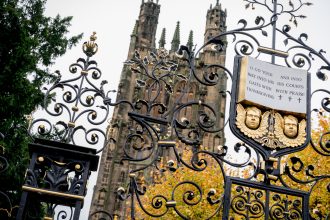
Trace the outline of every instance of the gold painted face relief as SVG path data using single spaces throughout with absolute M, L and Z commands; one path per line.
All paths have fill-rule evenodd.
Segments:
M 249 107 L 251 108 L 247 108 L 245 123 L 248 128 L 252 129 L 256 129 L 258 128 L 260 123 L 261 111 L 255 107 Z
M 247 107 L 246 109 L 240 104 L 237 105 L 237 110 L 236 125 L 241 132 L 247 136 L 251 138 L 259 138 L 263 136 L 267 133 L 267 128 L 269 127 L 268 122 L 268 118 L 270 113 L 271 112 L 267 111 L 262 114 L 261 115 L 261 110 L 260 110 L 256 107 Z
M 295 138 L 298 132 L 298 122 L 296 118 L 294 116 L 290 115 L 284 117 L 284 126 L 283 130 L 285 135 L 290 138 Z
M 297 147 L 303 144 L 306 140 L 306 121 L 307 120 L 303 119 L 299 122 L 297 118 L 295 116 L 291 115 L 286 115 L 282 117 L 280 113 L 275 113 L 275 117 L 274 132 L 275 136 L 284 146 L 289 147 Z
M 292 115 L 285 115 L 283 116 L 278 112 L 274 110 L 270 110 L 262 112 L 260 109 L 254 106 L 244 107 L 242 104 L 238 103 L 236 108 L 237 114 L 235 123 L 238 129 L 246 136 L 253 139 L 258 142 L 263 146 L 267 147 L 271 149 L 276 149 L 292 147 L 296 147 L 300 146 L 305 143 L 306 139 L 306 120 L 302 119 L 299 123 L 299 119 Z

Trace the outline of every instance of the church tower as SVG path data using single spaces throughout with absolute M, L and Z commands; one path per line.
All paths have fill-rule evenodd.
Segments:
M 220 65 L 224 66 L 226 59 L 226 51 L 227 41 L 225 36 L 220 37 L 221 43 L 216 48 L 212 48 L 212 46 L 207 46 L 201 54 L 200 52 L 197 68 L 199 71 L 203 71 L 203 66 L 208 65 L 214 65 L 214 68 L 207 70 L 216 74 L 219 79 L 219 83 L 215 86 L 211 86 L 206 88 L 200 88 L 202 94 L 205 102 L 210 103 L 216 112 L 220 112 L 219 116 L 216 123 L 219 127 L 224 128 L 225 118 L 224 116 L 226 103 L 226 91 L 227 77 L 223 70 L 215 65 Z M 210 5 L 209 11 L 207 11 L 205 31 L 204 34 L 204 43 L 218 35 L 226 31 L 226 24 L 227 10 L 223 10 L 221 4 L 219 4 L 219 0 L 217 0 L 215 6 Z M 215 151 L 219 150 L 219 146 L 224 145 L 225 141 L 224 132 L 223 130 L 217 133 L 207 134 L 203 138 L 203 145 L 208 147 L 208 150 Z
M 131 36 L 131 39 L 129 51 L 129 56 L 130 58 L 132 52 L 133 52 L 137 49 L 149 50 L 155 48 L 155 38 L 157 29 L 158 19 L 160 11 L 160 6 L 158 3 L 154 3 L 153 0 L 149 0 L 146 2 L 142 0 L 142 4 L 141 2 L 139 17 L 135 24 L 133 32 Z
M 124 220 L 127 212 L 125 205 L 117 196 L 117 191 L 119 187 L 125 187 L 129 181 L 129 170 L 140 165 L 121 160 L 124 154 L 125 141 L 130 127 L 130 119 L 127 113 L 130 109 L 128 105 L 122 104 L 115 106 L 113 116 L 107 130 L 107 135 L 115 140 L 110 142 L 103 151 L 96 184 L 91 204 L 90 213 L 97 211 L 105 211 L 114 215 L 114 219 Z M 127 60 L 131 59 L 137 50 L 143 58 L 149 51 L 156 52 L 156 35 L 160 6 L 157 1 L 149 0 L 148 1 L 142 0 L 139 16 L 135 23 L 131 37 Z M 204 102 L 210 103 L 216 112 L 220 112 L 220 117 L 217 118 L 217 126 L 221 128 L 224 127 L 224 116 L 226 100 L 225 92 L 227 79 L 222 69 L 215 66 L 206 70 L 211 71 L 220 79 L 220 83 L 212 87 L 201 85 L 195 78 L 190 83 L 189 91 L 181 101 L 183 103 L 193 100 L 200 100 Z M 117 92 L 117 101 L 122 100 L 126 100 L 133 102 L 139 99 L 143 99 L 145 91 L 136 85 L 141 76 L 137 74 L 132 73 L 129 66 L 125 64 L 122 69 L 120 81 Z M 207 14 L 205 32 L 205 41 L 211 37 L 226 30 L 225 22 L 226 20 L 226 11 L 223 11 L 217 0 L 216 5 L 208 10 Z M 225 50 L 226 45 L 224 44 L 222 49 L 216 50 L 209 48 L 204 49 L 200 56 L 196 61 L 196 68 L 197 74 L 201 77 L 205 70 L 205 65 L 212 64 L 224 65 L 225 61 Z M 175 54 L 181 44 L 185 44 L 190 50 L 194 50 L 193 32 L 189 32 L 189 37 L 185 43 L 180 42 L 180 22 L 177 22 L 169 50 L 169 57 L 180 65 L 177 71 L 184 73 L 188 73 L 188 68 L 187 64 L 178 58 Z M 207 146 L 208 150 L 217 151 L 219 145 L 224 145 L 225 141 L 224 136 L 224 131 L 222 130 L 217 133 L 211 134 L 206 134 L 203 138 L 203 146 Z M 181 93 L 183 88 L 187 82 L 178 80 L 174 82 L 173 95 L 169 96 L 166 92 L 161 93 L 160 100 L 170 108 L 177 104 L 174 100 Z M 166 48 L 166 29 L 163 28 L 158 42 L 159 48 Z M 184 113 L 188 118 L 192 113 L 192 109 L 187 108 Z M 163 152 L 162 157 L 171 157 L 171 152 Z M 145 178 L 149 184 L 154 183 L 151 178 Z

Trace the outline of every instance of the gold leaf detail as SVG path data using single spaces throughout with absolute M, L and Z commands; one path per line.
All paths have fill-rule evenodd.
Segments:
M 270 113 L 270 111 L 267 111 L 262 114 L 260 122 L 260 126 L 256 129 L 251 129 L 247 127 L 245 123 L 246 115 L 246 111 L 242 105 L 241 104 L 237 104 L 237 110 L 236 125 L 240 130 L 242 133 L 251 138 L 259 138 L 263 136 L 267 133 L 268 124 L 268 120 Z
M 278 139 L 281 142 L 287 147 L 297 147 L 303 144 L 306 140 L 306 121 L 305 119 L 301 120 L 301 121 L 298 126 L 298 135 L 294 138 L 290 138 L 285 135 L 282 127 L 283 119 L 283 117 L 278 113 L 276 113 L 275 116 L 275 124 L 274 129 L 275 127 L 274 133 L 275 135 Z

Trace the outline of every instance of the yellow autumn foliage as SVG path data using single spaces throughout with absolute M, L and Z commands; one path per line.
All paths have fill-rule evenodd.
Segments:
M 224 181 L 223 174 L 219 165 L 208 155 L 199 154 L 199 159 L 205 159 L 208 164 L 204 170 L 199 172 L 182 165 L 174 172 L 168 170 L 162 175 L 160 183 L 147 186 L 147 191 L 145 195 L 140 196 L 142 206 L 144 210 L 143 211 L 135 198 L 135 216 L 137 220 L 146 220 L 157 219 L 149 215 L 161 216 L 158 219 L 164 220 L 181 219 L 175 209 L 188 219 L 207 219 L 212 216 L 210 219 L 221 219 L 222 210 L 219 211 L 220 204 L 210 205 L 206 198 L 209 191 L 215 189 L 216 193 L 212 198 L 220 198 L 224 192 Z M 293 181 L 286 175 L 281 176 L 289 187 L 307 192 L 311 191 L 310 201 L 309 199 L 311 215 L 317 219 L 317 215 L 325 217 L 330 214 L 330 178 L 324 178 L 315 184 L 315 178 L 322 175 L 330 176 L 330 157 L 322 155 L 315 151 L 311 145 L 310 145 L 303 150 L 299 152 L 291 154 L 282 158 L 282 164 L 286 163 L 290 167 L 294 166 L 290 160 L 291 157 L 296 157 L 300 159 L 304 165 L 300 172 L 295 172 L 291 171 L 297 179 L 304 181 L 311 181 L 310 183 L 304 184 Z M 318 118 L 318 127 L 312 130 L 312 139 L 318 146 L 321 135 L 330 131 L 330 119 L 329 115 L 324 115 Z M 191 166 L 190 162 L 192 155 L 191 150 L 184 150 L 183 155 L 183 159 Z M 315 170 L 309 169 L 314 177 L 305 175 L 308 165 L 313 165 Z M 322 141 L 324 145 L 330 143 L 330 134 L 325 136 Z M 242 176 L 249 176 L 249 170 L 244 170 L 239 174 Z M 175 206 L 170 207 L 165 205 L 171 203 L 172 201 L 176 202 Z M 233 219 L 241 219 L 242 216 L 234 215 Z M 198 189 L 193 183 L 200 187 L 201 194 Z M 205 167 L 202 164 L 200 168 Z M 228 169 L 226 172 L 232 172 Z M 152 204 L 159 207 L 153 207 Z M 275 185 L 279 184 L 278 180 Z M 144 214 L 146 210 L 148 214 Z
M 158 219 L 166 220 L 177 219 L 181 219 L 173 207 L 167 208 L 165 199 L 166 197 L 167 202 L 176 201 L 175 208 L 187 218 L 190 219 L 206 219 L 214 215 L 214 219 L 219 219 L 220 212 L 217 211 L 221 203 L 211 205 L 207 200 L 208 193 L 211 191 L 216 192 L 212 199 L 216 199 L 223 196 L 224 188 L 224 180 L 220 165 L 215 162 L 215 160 L 210 158 L 210 156 L 199 154 L 199 160 L 204 159 L 207 161 L 207 166 L 202 165 L 198 168 L 206 168 L 201 171 L 195 171 L 183 165 L 181 166 L 174 172 L 167 170 L 161 178 L 161 183 L 152 185 L 147 187 L 147 191 L 145 195 L 141 196 L 141 201 L 144 209 L 153 215 L 159 215 L 166 212 L 166 214 Z M 156 218 L 148 215 L 140 208 L 138 203 L 136 201 L 136 219 L 140 219 L 147 220 Z M 183 160 L 185 161 L 191 166 L 190 159 L 191 161 L 192 154 L 190 150 L 184 150 L 183 155 Z M 160 208 L 158 209 L 152 207 L 152 203 L 156 204 L 158 199 L 158 204 L 162 204 Z M 156 196 L 160 194 L 163 198 Z
M 329 215 L 330 213 L 330 156 L 325 156 L 316 152 L 314 148 L 309 144 L 305 149 L 301 151 L 287 156 L 282 159 L 282 163 L 288 160 L 288 167 L 295 166 L 297 170 L 301 164 L 298 163 L 294 165 L 289 158 L 296 157 L 300 159 L 304 166 L 300 172 L 294 172 L 291 168 L 291 173 L 293 173 L 295 178 L 304 181 L 313 181 L 307 184 L 303 184 L 292 181 L 289 177 L 285 176 L 283 178 L 288 185 L 293 188 L 305 191 L 311 191 L 311 196 L 309 202 L 311 213 L 315 218 L 317 214 L 324 216 Z M 321 135 L 330 131 L 330 119 L 329 115 L 324 114 L 317 117 L 318 127 L 312 130 L 311 138 L 319 150 L 327 155 L 330 155 L 320 148 L 320 139 Z M 330 144 L 330 134 L 325 136 L 322 140 L 322 144 Z M 325 174 L 329 178 L 324 178 L 315 184 L 314 180 L 320 176 L 324 176 Z M 314 177 L 306 175 L 307 169 Z M 314 167 L 307 167 L 311 165 Z M 329 147 L 327 150 L 330 151 Z

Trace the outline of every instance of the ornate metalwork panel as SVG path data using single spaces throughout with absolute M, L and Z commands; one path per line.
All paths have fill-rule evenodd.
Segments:
M 278 26 L 283 17 L 289 16 L 295 26 L 303 16 L 298 13 L 300 8 L 312 5 L 308 2 L 300 1 L 285 3 L 279 0 L 269 1 L 246 0 L 246 8 L 264 7 L 270 15 L 268 20 L 260 15 L 255 18 L 255 25 L 249 26 L 245 19 L 239 20 L 239 28 L 209 36 L 200 48 L 190 48 L 186 46 L 180 46 L 177 52 L 167 54 L 164 49 L 136 52 L 126 63 L 135 75 L 138 88 L 146 86 L 146 96 L 140 99 L 120 100 L 109 105 L 126 105 L 130 130 L 126 138 L 122 160 L 135 164 L 130 167 L 128 186 L 119 186 L 115 197 L 129 203 L 128 212 L 114 215 L 118 219 L 128 215 L 133 219 L 161 218 L 174 219 L 210 219 L 214 218 L 233 219 L 327 219 L 330 213 L 320 207 L 329 207 L 328 202 L 318 201 L 313 194 L 317 185 L 323 183 L 322 188 L 327 196 L 330 190 L 329 174 L 315 173 L 316 167 L 310 164 L 305 164 L 295 153 L 305 150 L 325 157 L 329 156 L 329 132 L 325 131 L 318 137 L 312 135 L 311 119 L 316 115 L 329 114 L 329 91 L 322 89 L 311 91 L 311 85 L 316 78 L 323 81 L 327 79 L 326 74 L 330 69 L 330 62 L 325 58 L 323 50 L 315 50 L 307 44 L 307 34 L 303 33 L 296 37 L 292 36 L 289 25 Z M 229 124 L 232 131 L 241 141 L 230 146 L 219 145 L 216 150 L 209 150 L 202 145 L 204 137 L 224 129 L 216 123 L 220 113 L 214 110 L 213 103 L 200 97 L 187 101 L 185 97 L 195 81 L 208 92 L 220 85 L 221 73 L 232 81 L 232 89 L 228 91 L 218 91 L 218 95 L 230 98 L 230 112 L 223 125 Z M 228 50 L 231 44 L 236 54 L 233 72 L 223 64 L 202 64 L 203 71 L 197 71 L 200 67 L 199 56 L 223 54 Z M 175 99 L 174 105 L 158 101 L 164 92 L 171 96 L 178 78 L 186 79 L 186 84 Z M 217 170 L 221 179 L 212 182 L 217 188 L 205 184 L 214 176 L 206 174 L 208 169 Z M 310 107 L 316 95 L 321 93 L 326 95 L 321 101 L 321 110 Z M 189 67 L 185 75 L 176 73 L 177 67 L 183 63 Z M 266 46 L 255 36 L 259 35 L 265 37 L 270 36 L 271 46 Z M 283 41 L 283 45 L 276 44 L 279 36 Z M 202 212 L 196 213 L 200 206 L 205 206 Z M 194 178 L 199 175 L 203 176 L 202 181 Z M 209 11 L 220 9 L 218 4 Z M 166 149 L 169 153 L 167 157 L 162 153 Z M 233 43 L 229 43 L 228 38 L 232 38 Z M 159 111 L 155 115 L 154 107 Z
M 309 196 L 307 192 L 295 190 L 291 190 L 276 186 L 272 186 L 268 187 L 263 184 L 244 180 L 237 178 L 228 178 L 226 184 L 226 189 L 224 209 L 224 219 L 235 219 L 235 216 L 240 216 L 244 219 L 309 219 L 306 211 L 304 212 L 308 207 Z
M 311 164 L 302 160 L 297 152 L 305 150 L 327 159 L 330 154 L 330 131 L 318 130 L 319 135 L 312 135 L 311 119 L 316 115 L 328 123 L 325 115 L 330 113 L 330 91 L 323 89 L 311 90 L 312 79 L 326 80 L 330 65 L 323 50 L 316 50 L 307 44 L 307 34 L 303 33 L 296 37 L 292 36 L 289 25 L 278 26 L 283 16 L 289 16 L 295 26 L 303 15 L 299 14 L 299 9 L 312 4 L 304 0 L 290 1 L 271 0 L 273 1 L 245 0 L 247 9 L 261 7 L 269 11 L 269 19 L 257 15 L 254 26 L 250 26 L 245 19 L 239 20 L 237 29 L 227 31 L 222 20 L 217 22 L 201 47 L 180 46 L 177 51 L 168 51 L 163 48 L 137 51 L 125 63 L 124 69 L 131 78 L 124 80 L 136 83 L 131 91 L 119 91 L 120 100 L 113 101 L 104 90 L 105 80 L 97 86 L 92 83 L 102 77 L 95 61 L 90 59 L 98 50 L 95 33 L 82 47 L 87 59 L 80 58 L 69 67 L 70 73 L 80 75 L 64 81 L 58 71 L 58 80 L 45 92 L 45 103 L 51 100 L 55 103 L 46 107 L 46 112 L 55 117 L 67 116 L 56 121 L 54 126 L 49 119 L 39 119 L 32 121 L 29 130 L 32 136 L 34 129 L 39 135 L 56 141 L 35 140 L 30 146 L 31 161 L 27 173 L 17 219 L 22 219 L 27 205 L 34 201 L 48 203 L 46 219 L 55 217 L 54 210 L 58 205 L 67 205 L 73 214 L 59 213 L 56 218 L 78 219 L 86 191 L 87 180 L 91 171 L 97 170 L 98 154 L 107 147 L 112 148 L 114 144 L 120 147 L 118 164 L 129 169 L 120 177 L 128 183 L 118 186 L 111 195 L 115 197 L 114 208 L 125 212 L 120 214 L 98 209 L 89 216 L 94 219 L 152 219 L 156 218 L 175 219 L 329 219 L 329 201 L 320 200 L 314 193 L 321 189 L 329 199 L 330 185 L 330 175 L 319 172 L 324 164 Z M 228 123 L 239 142 L 227 145 L 203 146 L 204 140 L 212 137 L 214 144 Z M 106 133 L 97 126 L 106 121 L 111 106 L 115 106 L 120 115 Z M 223 62 L 230 44 L 236 54 L 233 72 Z M 286 85 L 272 77 L 275 66 L 282 66 L 290 75 L 283 74 L 283 79 L 291 82 Z M 81 139 L 92 145 L 99 144 L 101 135 L 106 140 L 96 150 L 75 146 L 76 140 Z M 266 102 L 255 100 L 258 94 L 266 98 L 294 103 L 299 107 Z M 216 110 L 226 98 L 230 99 L 230 115 L 224 118 L 224 113 Z M 217 5 L 209 10 L 211 17 L 218 12 L 224 18 L 226 14 L 217 1 Z M 321 109 L 311 107 L 314 98 L 321 93 Z M 271 46 L 267 47 L 257 38 L 258 34 L 264 37 L 270 36 Z M 0 151 L 0 173 L 6 169 L 7 163 Z M 83 116 L 94 127 L 90 129 L 78 123 Z M 203 63 L 200 57 L 209 56 L 214 63 Z M 121 131 L 124 139 L 116 140 L 112 135 Z M 231 80 L 232 89 L 227 92 L 226 85 L 227 79 Z M 276 43 L 279 35 L 284 40 L 281 48 Z M 0 191 L 0 196 L 9 201 L 8 210 L 13 209 L 8 198 Z M 159 3 L 142 1 L 149 7 Z M 183 72 L 178 72 L 179 66 L 186 66 Z M 54 90 L 62 93 L 55 99 Z M 277 89 L 272 94 L 272 83 Z M 284 85 L 295 89 L 284 89 Z M 130 92 L 130 97 L 122 94 Z M 110 152 L 105 158 L 111 158 Z M 129 205 L 123 210 L 122 205 Z M 264 76 L 256 74 L 261 71 Z M 97 105 L 97 99 L 102 105 Z M 272 61 L 265 62 L 266 58 Z

